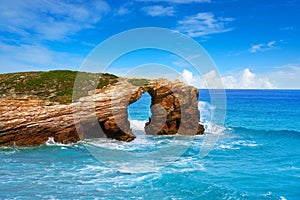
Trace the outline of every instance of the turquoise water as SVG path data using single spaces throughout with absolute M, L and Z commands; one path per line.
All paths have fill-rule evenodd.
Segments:
M 163 145 L 169 146 L 175 137 L 158 137 L 146 136 L 141 132 L 143 124 L 149 116 L 150 97 L 146 95 L 130 107 L 129 111 L 132 127 L 138 138 L 133 143 L 124 143 L 115 141 L 101 140 L 93 143 L 101 143 L 99 150 L 100 155 L 115 150 L 131 152 L 132 157 L 120 157 L 116 156 L 112 163 L 101 162 L 90 154 L 89 145 L 93 145 L 89 141 L 71 145 L 50 144 L 35 148 L 0 148 L 0 155 L 0 199 L 143 199 L 300 199 L 300 102 L 300 91 L 276 90 L 227 90 L 227 112 L 225 125 L 221 136 L 214 148 L 205 158 L 198 156 L 204 136 L 194 137 L 183 154 L 162 168 L 148 172 L 135 173 L 135 165 L 127 166 L 128 171 L 120 170 L 116 164 L 121 164 L 125 161 L 137 159 L 134 155 L 141 152 L 145 153 L 158 149 Z M 200 90 L 199 106 L 205 125 L 209 124 L 209 113 L 214 108 L 210 104 L 208 91 Z M 178 144 L 186 142 L 183 137 Z M 145 168 L 153 165 L 145 163 Z M 159 155 L 156 162 L 161 162 Z M 163 153 L 161 157 L 167 156 Z

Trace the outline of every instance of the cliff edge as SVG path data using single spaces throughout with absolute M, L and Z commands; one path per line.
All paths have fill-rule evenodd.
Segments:
M 130 128 L 130 124 L 128 120 L 128 105 L 140 99 L 143 93 L 148 92 L 151 97 L 151 108 L 152 116 L 145 125 L 145 130 L 146 134 L 157 135 L 169 135 L 180 134 L 187 135 L 204 134 L 204 127 L 199 123 L 200 115 L 198 109 L 198 92 L 196 88 L 187 85 L 179 81 L 172 82 L 164 79 L 147 80 L 143 79 L 125 79 L 121 78 L 116 81 L 106 81 L 107 84 L 103 85 L 97 89 L 89 92 L 71 103 L 55 103 L 51 102 L 46 98 L 41 98 L 36 96 L 24 95 L 19 95 L 11 96 L 3 95 L 0 99 L 0 146 L 28 146 L 43 145 L 51 136 L 57 143 L 71 143 L 88 138 L 92 138 L 105 137 L 128 142 L 133 140 L 135 136 Z

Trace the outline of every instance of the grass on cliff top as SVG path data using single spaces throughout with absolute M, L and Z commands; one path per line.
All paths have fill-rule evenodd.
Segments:
M 24 72 L 20 73 L 0 74 L 0 96 L 12 97 L 17 96 L 33 96 L 53 102 L 57 102 L 61 104 L 67 104 L 72 102 L 72 96 L 74 84 L 77 75 L 80 75 L 80 77 L 78 85 L 82 85 L 86 88 L 82 88 L 78 94 L 78 98 L 87 95 L 89 91 L 95 88 L 100 89 L 107 85 L 116 83 L 118 78 L 117 76 L 110 74 L 100 74 L 81 72 L 65 70 L 53 70 L 55 71 L 41 72 Z
M 128 80 L 132 85 L 137 86 L 144 86 L 148 84 L 149 82 L 149 80 L 143 78 L 141 79 L 133 78 Z

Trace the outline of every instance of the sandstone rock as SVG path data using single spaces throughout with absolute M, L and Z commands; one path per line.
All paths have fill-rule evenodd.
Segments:
M 135 86 L 129 83 L 125 78 L 117 83 L 99 90 L 91 91 L 87 97 L 83 97 L 69 105 L 54 105 L 39 99 L 33 99 L 29 97 L 16 99 L 18 98 L 9 99 L 4 97 L 0 98 L 0 146 L 9 146 L 13 145 L 24 146 L 40 145 L 45 143 L 49 138 L 53 138 L 55 142 L 64 143 L 72 143 L 87 138 L 105 137 L 128 142 L 133 140 L 135 137 L 130 128 L 127 109 L 128 105 L 140 99 L 143 93 L 147 92 L 152 96 L 151 108 L 152 116 L 148 123 L 145 124 L 145 133 L 153 135 L 165 135 L 182 134 L 186 135 L 203 134 L 204 130 L 203 126 L 199 124 L 198 97 L 198 92 L 195 87 L 188 86 L 178 81 L 172 82 L 163 79 L 151 80 L 147 85 L 141 86 Z

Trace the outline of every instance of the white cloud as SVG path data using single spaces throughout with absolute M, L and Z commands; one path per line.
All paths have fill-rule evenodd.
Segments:
M 81 55 L 64 52 L 59 52 L 48 48 L 45 43 L 49 45 L 48 41 L 59 41 L 64 42 L 72 37 L 69 37 L 84 29 L 93 28 L 100 20 L 102 16 L 110 10 L 109 6 L 104 1 L 100 0 L 77 1 L 41 0 L 3 1 L 5 0 L 0 0 L 0 31 L 2 32 L 0 46 L 0 59 L 1 61 L 0 72 L 26 71 L 39 70 L 59 69 L 63 68 L 78 69 L 83 59 Z
M 183 79 L 183 81 L 190 85 L 195 81 L 193 77 L 193 76 L 192 72 L 188 71 L 189 70 L 184 69 L 181 75 Z
M 297 29 L 296 27 L 292 26 L 285 26 L 281 28 L 280 29 L 280 30 L 287 31 L 293 31 Z
M 245 69 L 237 73 L 233 73 L 228 75 L 222 76 L 221 77 L 217 76 L 217 72 L 213 70 L 203 75 L 202 77 L 198 76 L 193 76 L 193 74 L 187 70 L 184 70 L 182 74 L 183 78 L 185 75 L 189 81 L 190 82 L 186 81 L 188 84 L 193 85 L 198 88 L 212 88 L 212 89 L 216 88 L 237 89 L 271 89 L 276 88 L 275 86 L 266 75 L 260 74 L 262 75 L 258 75 L 252 72 L 251 72 L 249 68 L 245 68 Z
M 252 72 L 251 72 L 249 68 L 245 68 L 244 70 L 236 75 L 230 75 L 222 77 L 222 81 L 226 89 L 227 88 L 234 89 L 238 88 L 245 89 L 270 89 L 275 88 L 274 84 L 272 83 L 271 82 L 267 76 L 262 75 L 258 75 Z
M 0 30 L 18 35 L 27 38 L 39 37 L 39 39 L 54 40 L 66 39 L 68 36 L 77 32 L 83 29 L 90 28 L 101 19 L 101 16 L 105 13 L 109 11 L 109 6 L 103 1 L 86 1 L 85 3 L 75 2 L 71 3 L 57 0 L 52 1 L 44 0 L 34 0 L 8 1 L 0 0 L 0 4 L 6 6 L 0 6 Z
M 174 11 L 173 7 L 164 7 L 160 5 L 154 5 L 156 6 L 151 6 L 143 7 L 142 10 L 147 14 L 154 17 L 155 16 L 173 16 L 175 11 Z
M 212 1 L 210 0 L 137 0 L 135 1 L 144 2 L 164 2 L 171 3 L 182 4 L 197 3 L 209 3 Z
M 281 67 L 276 67 L 276 71 L 270 72 L 266 74 L 272 82 L 276 83 L 276 85 L 278 88 L 289 89 L 300 89 L 300 65 L 290 64 L 289 65 L 279 66 Z
M 274 44 L 275 46 L 276 41 L 272 40 L 274 41 L 267 42 L 269 43 L 263 43 L 254 45 L 253 44 L 249 50 L 251 53 L 255 53 L 261 51 L 266 51 L 274 49 L 275 48 Z
M 229 18 L 215 17 L 213 13 L 207 12 L 203 12 L 205 13 L 199 13 L 193 16 L 188 16 L 186 17 L 182 20 L 178 21 L 178 30 L 187 34 L 192 37 L 198 37 L 213 34 L 227 32 L 233 29 L 231 28 L 227 28 L 225 27 L 228 22 L 233 21 L 233 18 Z
M 194 85 L 199 88 L 222 88 L 226 87 L 222 84 L 222 79 L 218 76 L 216 71 L 211 71 L 205 74 L 201 77 L 199 76 L 196 78 L 194 79 L 196 80 Z
M 186 67 L 190 66 L 188 63 L 181 60 L 175 60 L 177 61 L 173 61 L 172 64 L 177 67 Z
M 117 15 L 125 15 L 130 13 L 129 9 L 125 7 L 120 7 L 117 11 Z

